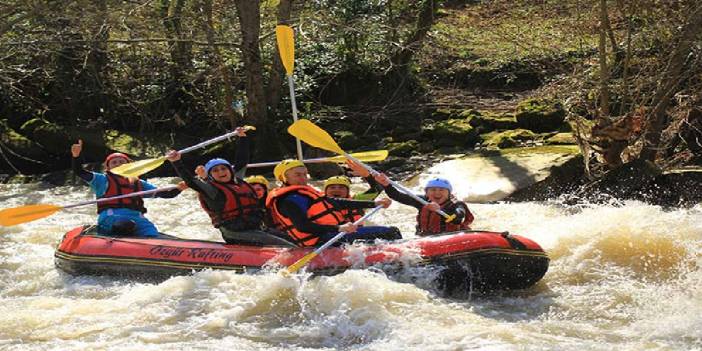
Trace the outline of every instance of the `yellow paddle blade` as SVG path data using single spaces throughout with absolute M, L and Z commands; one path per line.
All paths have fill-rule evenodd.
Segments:
M 296 273 L 298 271 L 303 267 L 310 261 L 317 256 L 317 253 L 314 251 L 306 255 L 282 271 L 281 272 L 283 276 L 287 276 L 287 275 Z
M 289 126 L 288 131 L 290 134 L 312 146 L 327 150 L 342 155 L 345 153 L 328 133 L 310 121 L 305 119 L 300 119 Z
M 376 150 L 372 151 L 361 152 L 353 153 L 349 154 L 359 160 L 363 162 L 377 162 L 385 160 L 389 154 L 388 150 Z M 347 161 L 346 156 L 340 155 L 338 156 L 329 157 L 328 159 L 330 162 L 343 163 Z
M 124 164 L 110 170 L 113 173 L 121 175 L 127 177 L 137 177 L 159 167 L 159 166 L 165 162 L 166 158 L 164 157 L 153 159 L 149 159 L 141 160 Z
M 292 75 L 294 67 L 294 46 L 293 29 L 286 25 L 277 25 L 276 30 L 276 35 L 278 48 L 281 60 L 286 70 L 287 75 Z
M 36 205 L 30 205 L 7 209 L 0 211 L 0 225 L 5 226 L 11 226 L 24 223 L 29 222 L 46 217 L 62 209 L 64 207 L 50 204 L 38 204 Z

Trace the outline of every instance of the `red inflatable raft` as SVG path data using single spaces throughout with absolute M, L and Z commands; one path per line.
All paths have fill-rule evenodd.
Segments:
M 441 268 L 441 274 L 437 275 L 438 287 L 445 291 L 467 290 L 497 290 L 522 289 L 533 285 L 543 277 L 548 268 L 549 258 L 538 244 L 527 238 L 507 233 L 468 231 L 391 242 L 358 244 L 329 248 L 309 263 L 306 269 L 316 274 L 335 274 L 351 269 L 375 266 L 391 274 L 413 267 L 435 266 Z M 158 279 L 204 269 L 218 269 L 231 270 L 240 273 L 253 273 L 263 269 L 290 265 L 311 251 L 311 249 L 285 246 L 273 246 L 231 245 L 218 242 L 181 239 L 166 235 L 156 238 L 112 237 L 97 235 L 93 226 L 76 228 L 65 234 L 55 253 L 55 263 L 58 268 L 72 275 L 86 274 L 137 277 L 149 279 Z

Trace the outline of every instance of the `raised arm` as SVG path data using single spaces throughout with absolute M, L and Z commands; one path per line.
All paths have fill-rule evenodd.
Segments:
M 82 139 L 79 139 L 77 143 L 71 146 L 71 155 L 72 153 L 71 167 L 75 175 L 87 182 L 91 182 L 93 178 L 93 173 L 89 172 L 82 168 L 82 164 L 81 160 L 80 155 L 82 151 L 82 146 L 83 144 Z

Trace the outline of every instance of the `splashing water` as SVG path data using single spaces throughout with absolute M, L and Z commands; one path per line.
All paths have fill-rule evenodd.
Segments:
M 225 271 L 204 271 L 155 283 L 140 283 L 104 277 L 72 277 L 59 272 L 53 267 L 53 250 L 63 233 L 74 227 L 94 221 L 94 208 L 78 208 L 15 227 L 0 227 L 0 350 L 206 350 L 309 349 L 418 350 L 565 350 L 702 350 L 702 207 L 667 210 L 637 202 L 625 203 L 568 207 L 557 203 L 469 204 L 477 214 L 474 228 L 511 232 L 529 237 L 542 245 L 553 259 L 546 277 L 530 290 L 488 295 L 474 295 L 463 301 L 438 297 L 420 278 L 432 276 L 432 270 L 412 272 L 412 276 L 389 278 L 377 269 L 353 270 L 335 276 L 312 278 L 303 274 L 286 279 L 272 272 L 255 275 L 240 275 Z M 175 199 L 148 199 L 149 216 L 163 232 L 194 239 L 220 240 L 205 214 L 198 208 L 194 193 L 187 192 Z M 70 204 L 90 198 L 86 186 L 43 188 L 38 185 L 0 185 L 3 196 L 2 208 L 32 203 Z M 374 218 L 375 223 L 397 225 L 411 237 L 416 210 L 395 204 Z M 431 170 L 422 176 L 449 176 L 457 189 L 470 185 L 445 164 L 441 170 Z M 174 181 L 160 178 L 155 182 L 164 185 Z M 465 193 L 461 197 L 470 201 L 472 195 Z

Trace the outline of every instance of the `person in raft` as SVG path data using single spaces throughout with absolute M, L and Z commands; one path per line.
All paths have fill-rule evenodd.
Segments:
M 283 185 L 271 191 L 266 200 L 266 206 L 277 229 L 285 233 L 299 246 L 306 247 L 323 245 L 341 231 L 349 233 L 340 239 L 339 243 L 348 243 L 358 240 L 370 240 L 379 239 L 392 240 L 401 239 L 401 235 L 397 227 L 386 227 L 376 226 L 360 227 L 350 222 L 338 214 L 338 209 L 349 209 L 370 208 L 380 205 L 387 207 L 392 203 L 389 199 L 376 200 L 375 202 L 330 198 L 308 184 L 308 176 L 307 169 L 301 161 L 288 159 L 281 162 L 274 169 L 274 175 Z
M 441 178 L 435 178 L 428 181 L 425 186 L 425 195 L 416 195 L 430 203 L 424 205 L 415 199 L 392 186 L 388 177 L 382 173 L 375 176 L 376 181 L 385 187 L 386 194 L 392 199 L 401 203 L 414 207 L 419 211 L 417 217 L 417 235 L 422 236 L 427 236 L 447 232 L 463 230 L 469 230 L 474 217 L 464 202 L 458 200 L 451 194 L 452 190 L 452 186 L 448 180 Z M 447 223 L 443 217 L 436 212 L 440 209 L 449 215 L 457 215 L 454 219 Z
M 159 235 L 158 228 L 143 215 L 147 212 L 142 197 L 136 196 L 97 203 L 98 221 L 98 233 L 102 235 L 136 236 L 143 237 L 154 237 Z M 71 149 L 72 159 L 72 169 L 77 176 L 88 183 L 95 194 L 97 198 L 105 198 L 142 191 L 156 189 L 157 187 L 146 181 L 133 177 L 125 177 L 110 172 L 111 169 L 132 161 L 128 156 L 122 153 L 113 153 L 107 156 L 103 164 L 106 173 L 91 172 L 84 170 L 79 159 L 83 145 L 82 140 L 78 140 L 78 143 L 72 145 Z M 172 198 L 188 187 L 184 182 L 178 183 L 178 189 L 156 193 L 149 196 L 164 198 Z
M 246 168 L 249 157 L 249 142 L 244 128 L 236 128 L 238 136 L 234 166 L 226 159 L 215 158 L 207 162 L 204 167 L 206 179 L 194 175 L 188 171 L 183 163 L 179 152 L 171 150 L 166 154 L 166 158 L 171 162 L 176 172 L 193 190 L 197 191 L 201 207 L 205 210 L 211 219 L 213 226 L 221 231 L 224 241 L 230 244 L 242 244 L 249 239 L 255 241 L 250 232 L 261 230 L 264 211 L 260 204 L 254 188 L 236 175 Z M 242 232 L 246 232 L 242 237 Z
M 254 188 L 259 201 L 259 204 L 264 211 L 263 228 L 270 232 L 275 228 L 270 215 L 265 206 L 265 202 L 269 192 L 269 187 L 270 185 L 268 181 L 264 176 L 260 175 L 253 175 L 243 179 Z M 276 233 L 277 235 L 281 235 L 283 233 Z M 284 233 L 283 236 L 288 237 Z
M 323 184 L 325 196 L 332 198 L 372 201 L 383 191 L 383 187 L 376 182 L 372 177 L 364 177 L 371 186 L 368 190 L 362 193 L 352 195 L 350 191 L 351 180 L 346 176 L 340 175 L 338 176 L 333 176 L 326 179 Z M 363 209 L 342 209 L 338 211 L 344 218 L 350 222 L 354 222 L 359 219 L 364 215 Z

